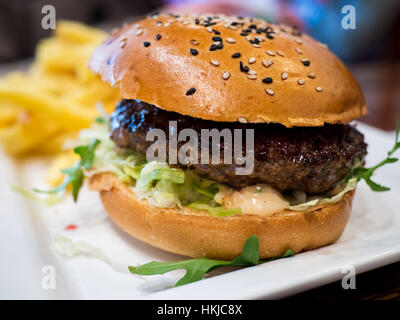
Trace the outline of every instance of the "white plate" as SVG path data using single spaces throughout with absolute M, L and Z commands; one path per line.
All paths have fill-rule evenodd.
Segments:
M 350 220 L 342 237 L 333 245 L 254 267 L 237 270 L 220 268 L 204 280 L 177 288 L 170 288 L 184 272 L 176 271 L 160 276 L 140 277 L 116 270 L 127 270 L 127 266 L 153 261 L 178 261 L 183 257 L 161 251 L 135 240 L 121 232 L 108 218 L 102 207 L 97 194 L 83 189 L 80 203 L 76 205 L 69 200 L 50 208 L 30 201 L 10 190 L 9 183 L 19 184 L 27 188 L 45 186 L 42 182 L 46 172 L 47 160 L 38 159 L 17 163 L 1 154 L 0 159 L 0 171 L 2 175 L 0 182 L 0 255 L 0 298 L 19 298 L 132 299 L 235 299 L 281 298 L 343 278 L 342 268 L 352 265 L 359 273 L 400 260 L 400 213 L 398 207 L 400 191 L 400 163 L 389 165 L 379 170 L 374 178 L 381 183 L 392 188 L 390 192 L 374 193 L 362 182 L 358 187 Z M 67 259 L 51 251 L 51 245 L 60 234 L 73 242 L 83 242 L 101 250 L 113 266 L 98 259 L 88 256 Z M 368 164 L 373 164 L 382 159 L 393 145 L 394 135 L 359 124 L 359 130 L 363 132 L 369 145 Z M 48 278 L 49 273 L 42 274 L 42 268 L 48 265 L 54 266 L 56 283 L 56 289 L 43 289 L 42 282 Z M 64 230 L 68 224 L 77 224 L 77 230 Z

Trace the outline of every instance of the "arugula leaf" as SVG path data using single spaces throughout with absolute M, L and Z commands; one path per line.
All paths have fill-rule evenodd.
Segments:
M 174 285 L 178 286 L 201 280 L 209 272 L 219 267 L 228 266 L 253 266 L 262 263 L 268 262 L 279 258 L 283 258 L 293 256 L 294 254 L 293 250 L 287 250 L 283 255 L 264 261 L 259 261 L 259 242 L 256 236 L 253 235 L 248 238 L 243 247 L 242 254 L 233 260 L 232 261 L 214 260 L 205 258 L 191 259 L 179 262 L 167 263 L 153 261 L 149 263 L 134 267 L 129 265 L 129 271 L 134 274 L 145 275 L 163 274 L 175 270 L 182 269 L 186 270 L 186 274 Z
M 42 190 L 34 189 L 35 192 L 42 193 L 57 193 L 62 191 L 66 189 L 71 182 L 72 188 L 72 193 L 75 203 L 77 200 L 80 189 L 83 183 L 84 175 L 83 169 L 87 170 L 90 169 L 94 161 L 96 147 L 100 144 L 100 140 L 94 139 L 91 143 L 85 146 L 79 146 L 74 149 L 74 152 L 80 156 L 80 160 L 76 164 L 70 168 L 64 169 L 60 171 L 65 174 L 64 181 L 57 187 L 53 189 L 49 190 Z
M 90 169 L 94 161 L 95 155 L 95 151 L 97 147 L 100 143 L 100 140 L 96 139 L 94 139 L 89 145 L 83 146 L 79 146 L 74 149 L 74 152 L 79 155 L 80 155 L 81 160 L 80 161 L 83 168 L 87 170 Z
M 395 138 L 395 142 L 393 148 L 387 153 L 387 157 L 376 165 L 370 168 L 360 167 L 362 166 L 351 168 L 349 175 L 345 178 L 345 182 L 346 182 L 353 177 L 357 178 L 357 182 L 362 179 L 370 186 L 371 190 L 379 192 L 385 191 L 389 191 L 390 188 L 381 185 L 373 181 L 372 181 L 371 177 L 376 170 L 386 164 L 397 162 L 398 158 L 391 157 L 393 153 L 400 149 L 399 133 L 400 129 L 399 123 L 397 123 L 396 130 Z

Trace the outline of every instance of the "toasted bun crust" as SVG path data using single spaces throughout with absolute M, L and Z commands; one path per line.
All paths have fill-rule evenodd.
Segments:
M 102 202 L 109 215 L 117 225 L 130 235 L 155 247 L 175 253 L 193 257 L 205 257 L 217 259 L 232 259 L 241 254 L 242 247 L 250 235 L 256 235 L 260 243 L 260 258 L 265 259 L 279 255 L 288 249 L 292 249 L 296 252 L 317 248 L 334 242 L 342 233 L 348 220 L 351 208 L 354 191 L 346 194 L 340 202 L 322 207 L 314 211 L 302 212 L 285 211 L 266 218 L 254 215 L 240 215 L 229 217 L 212 217 L 202 211 L 186 208 L 182 210 L 153 207 L 146 199 L 140 200 L 135 193 L 113 175 L 108 173 L 95 174 L 91 179 L 89 187 L 93 190 L 100 191 Z
M 346 123 L 366 113 L 365 100 L 359 86 L 345 65 L 331 52 L 324 46 L 313 39 L 287 26 L 273 25 L 262 20 L 221 16 L 208 22 L 204 20 L 207 16 L 184 15 L 177 18 L 169 15 L 160 15 L 146 18 L 115 31 L 108 38 L 96 51 L 90 63 L 90 68 L 113 86 L 119 86 L 123 99 L 139 99 L 168 111 L 174 111 L 184 115 L 216 121 L 269 122 L 280 123 L 288 127 L 295 126 L 321 126 L 325 123 Z M 260 29 L 271 28 L 258 34 L 256 30 L 248 32 L 248 36 L 239 34 L 244 30 L 255 26 Z M 222 37 L 223 48 L 210 51 L 210 46 L 220 39 L 211 37 Z M 240 61 L 249 68 L 249 73 L 240 71 Z M 262 81 L 266 77 L 272 78 L 273 82 L 269 84 Z M 187 96 L 187 91 L 193 87 L 197 91 Z M 258 43 L 253 44 L 249 41 L 255 42 L 255 36 L 262 40 Z M 232 58 L 233 53 L 241 53 L 239 58 Z M 190 49 L 197 49 L 197 55 L 191 54 Z M 160 39 L 156 41 L 156 35 L 161 35 Z M 255 62 L 249 61 L 250 58 L 255 58 Z M 224 72 L 228 79 L 223 79 Z M 273 63 L 268 67 L 268 61 Z M 145 42 L 150 43 L 146 48 Z

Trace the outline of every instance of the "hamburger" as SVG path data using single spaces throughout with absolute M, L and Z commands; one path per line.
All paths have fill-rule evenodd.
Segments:
M 366 105 L 361 89 L 347 68 L 327 47 L 293 27 L 273 24 L 259 19 L 232 16 L 154 14 L 112 32 L 96 51 L 90 62 L 91 70 L 112 86 L 120 87 L 122 99 L 101 130 L 98 126 L 86 135 L 92 137 L 94 131 L 103 130 L 92 168 L 88 171 L 90 188 L 99 192 L 104 206 L 112 220 L 128 234 L 155 247 L 182 255 L 227 260 L 239 255 L 246 240 L 253 234 L 258 237 L 260 259 L 275 257 L 290 249 L 297 253 L 330 244 L 340 237 L 349 218 L 357 179 L 349 179 L 354 168 L 363 164 L 367 147 L 361 134 L 350 122 L 366 113 Z M 216 142 L 202 136 L 203 130 L 214 130 L 229 132 L 253 132 L 252 169 L 246 174 L 237 174 L 237 169 L 244 167 L 243 161 L 224 162 L 225 151 L 231 151 L 225 138 Z M 190 129 L 199 137 L 186 152 L 194 154 L 191 162 L 180 162 L 170 153 L 188 143 L 170 135 L 172 122 L 177 130 Z M 167 154 L 163 161 L 149 161 L 146 156 L 154 144 L 147 136 L 154 129 L 165 131 L 164 148 Z M 204 145 L 211 159 L 214 148 L 220 151 L 218 161 L 199 161 Z M 247 153 L 244 135 L 239 138 L 240 155 Z

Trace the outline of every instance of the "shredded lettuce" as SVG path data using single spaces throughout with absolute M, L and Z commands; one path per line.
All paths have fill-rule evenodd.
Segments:
M 318 205 L 330 204 L 335 203 L 341 200 L 342 197 L 348 192 L 355 189 L 357 183 L 357 179 L 355 178 L 351 178 L 347 183 L 347 184 L 343 190 L 337 194 L 332 197 L 328 198 L 326 198 L 314 199 L 304 203 L 297 205 L 292 206 L 288 206 L 288 210 L 299 211 L 306 210 L 313 206 Z
M 227 216 L 237 215 L 242 213 L 242 212 L 241 208 L 238 208 L 226 209 L 222 206 L 213 207 L 209 205 L 201 203 L 195 202 L 191 204 L 190 203 L 189 207 L 201 210 L 207 210 L 210 215 L 218 217 Z

